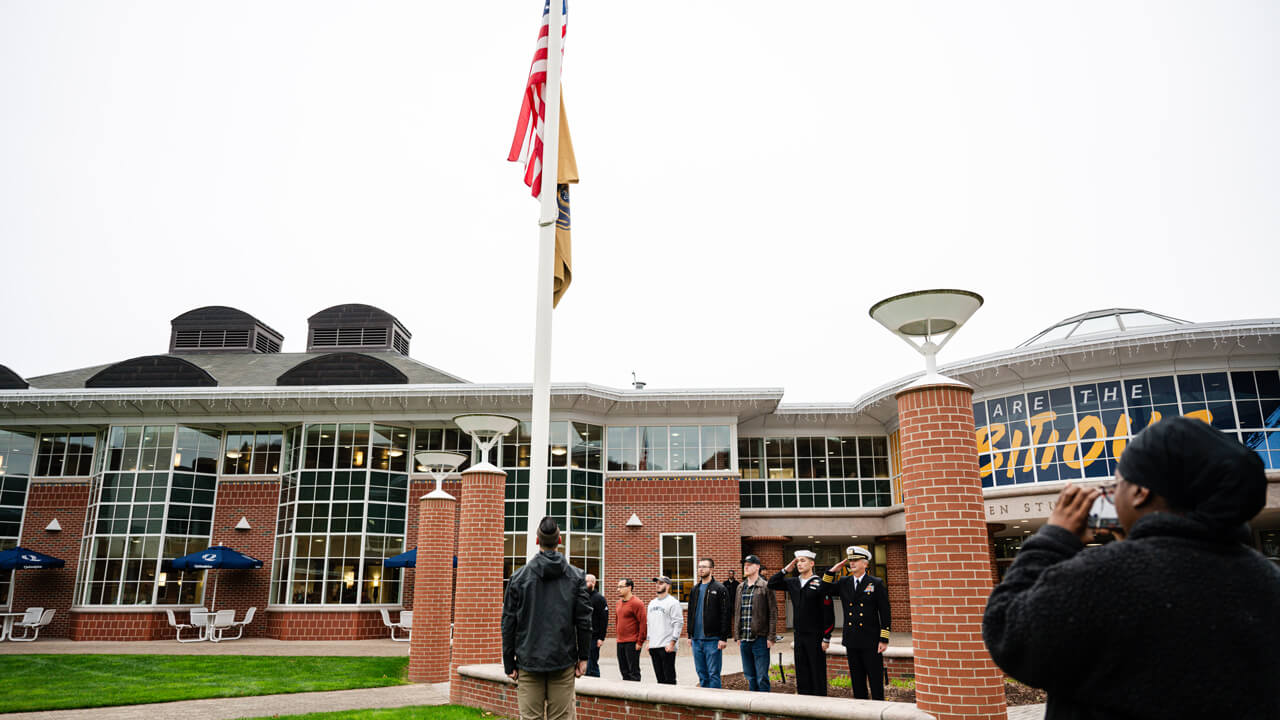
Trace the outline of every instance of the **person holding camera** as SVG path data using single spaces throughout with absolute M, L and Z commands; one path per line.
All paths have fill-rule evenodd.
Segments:
M 1147 427 L 1133 439 L 1120 457 L 1114 484 L 1104 489 L 1067 485 L 1059 495 L 1046 525 L 1026 540 L 1005 577 L 988 598 L 982 635 L 995 663 L 1014 678 L 1048 692 L 1047 718 L 1280 718 L 1280 652 L 1275 647 L 1280 630 L 1280 569 L 1250 546 L 1247 524 L 1264 506 L 1268 486 L 1258 454 L 1199 420 L 1176 416 Z M 1126 539 L 1087 549 L 1095 535 L 1086 522 L 1095 501 L 1112 502 Z

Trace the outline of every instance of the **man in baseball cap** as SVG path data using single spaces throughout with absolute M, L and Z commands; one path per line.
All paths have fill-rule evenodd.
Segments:
M 743 558 L 743 579 L 733 598 L 733 608 L 732 631 L 734 639 L 738 641 L 744 674 L 752 691 L 770 692 L 770 683 L 768 670 L 777 614 L 777 607 L 773 593 L 769 591 L 765 580 L 760 576 L 761 562 L 758 556 L 751 554 Z
M 649 651 L 657 682 L 665 684 L 676 684 L 675 663 L 676 647 L 683 625 L 683 615 L 679 601 L 670 592 L 672 579 L 664 574 L 653 578 L 653 582 L 657 584 L 657 595 L 649 604 L 647 610 L 647 635 Z

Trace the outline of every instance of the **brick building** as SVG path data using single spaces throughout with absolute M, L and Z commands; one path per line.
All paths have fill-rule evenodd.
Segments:
M 200 308 L 174 318 L 168 353 L 26 378 L 0 365 L 0 549 L 20 545 L 66 559 L 64 570 L 0 572 L 0 607 L 57 609 L 49 636 L 117 640 L 170 637 L 165 611 L 210 605 L 217 580 L 217 608 L 259 609 L 247 634 L 289 639 L 382 637 L 380 610 L 413 608 L 413 571 L 383 568 L 382 559 L 418 545 L 418 500 L 433 484 L 413 456 L 423 450 L 454 450 L 480 460 L 452 417 L 474 412 L 530 417 L 530 386 L 469 382 L 410 357 L 411 332 L 387 312 L 365 305 L 341 305 L 311 316 L 305 353 L 281 353 L 284 337 L 245 312 L 225 307 Z M 561 520 L 570 561 L 604 578 L 673 576 L 684 595 L 699 557 L 712 556 L 723 579 L 745 553 L 757 553 L 773 571 L 798 547 L 814 548 L 821 564 L 835 563 L 848 543 L 872 548 L 876 573 L 889 579 L 895 630 L 911 630 L 896 394 L 915 378 L 910 376 L 879 387 L 853 403 L 786 405 L 780 388 L 684 390 L 614 389 L 584 384 L 553 384 L 548 512 Z M 996 577 L 1008 565 L 1023 538 L 1044 522 L 1062 482 L 1108 479 L 1129 437 L 1162 415 L 1196 415 L 1256 450 L 1271 470 L 1267 509 L 1254 521 L 1254 542 L 1269 556 L 1280 553 L 1280 320 L 1188 323 L 1142 311 L 1110 310 L 1069 318 L 1017 348 L 945 366 L 942 372 L 971 386 L 986 526 Z M 490 460 L 505 471 L 503 571 L 508 576 L 524 559 L 531 429 L 524 421 L 497 446 Z M 171 559 L 213 544 L 226 544 L 264 561 L 262 570 L 176 571 Z M 461 513 L 468 499 L 456 474 L 444 483 Z M 457 560 L 460 574 L 474 559 L 463 549 Z M 650 584 L 637 582 L 640 597 L 649 599 Z M 457 522 L 446 545 L 457 547 Z

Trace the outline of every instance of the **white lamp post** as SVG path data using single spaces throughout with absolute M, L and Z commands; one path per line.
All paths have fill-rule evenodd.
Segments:
M 876 303 L 869 310 L 870 316 L 910 345 L 925 357 L 926 374 L 911 385 L 947 383 L 956 385 L 957 381 L 937 374 L 936 354 L 983 303 L 983 298 L 975 292 L 951 289 L 937 289 L 910 292 L 894 296 Z
M 431 474 L 435 481 L 435 488 L 423 498 L 455 499 L 442 489 L 442 481 L 463 462 L 468 459 L 462 453 L 435 451 L 416 452 L 415 457 L 418 464 Z
M 481 449 L 481 461 L 473 469 L 483 466 L 496 467 L 489 463 L 489 452 L 498 442 L 500 438 L 513 430 L 520 422 L 515 418 L 499 415 L 477 414 L 466 414 L 454 417 L 453 422 L 461 429 L 470 435 L 473 441 Z

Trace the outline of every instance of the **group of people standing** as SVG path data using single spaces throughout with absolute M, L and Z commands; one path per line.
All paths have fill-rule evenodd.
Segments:
M 774 591 L 786 591 L 793 605 L 795 634 L 794 647 L 797 690 L 800 694 L 826 695 L 826 654 L 834 624 L 833 598 L 840 597 L 845 611 L 844 638 L 855 698 L 884 699 L 882 655 L 889 640 L 889 602 L 883 580 L 866 574 L 871 555 L 865 548 L 850 547 L 850 556 L 819 577 L 813 573 L 816 556 L 808 550 L 796 551 L 794 560 L 766 581 L 761 575 L 762 563 L 755 554 L 743 558 L 741 583 L 732 574 L 724 584 L 714 578 L 715 561 L 707 556 L 697 562 L 697 581 L 689 593 L 687 622 L 680 601 L 672 594 L 673 580 L 663 574 L 652 579 L 657 595 L 646 604 L 635 595 L 634 580 L 626 577 L 616 581 L 616 643 L 619 668 L 623 681 L 641 680 L 641 650 L 646 648 L 658 683 L 676 685 L 675 659 L 680 637 L 688 636 L 700 687 L 721 688 L 722 653 L 730 640 L 737 642 L 750 691 L 770 692 L 769 664 L 778 612 Z M 540 553 L 511 578 L 504 600 L 502 626 L 504 671 L 517 682 L 521 718 L 572 718 L 574 677 L 600 675 L 599 652 L 607 637 L 609 606 L 594 575 L 582 573 L 556 551 L 561 535 L 553 519 L 544 518 L 538 529 Z M 837 580 L 836 576 L 847 563 L 851 574 Z M 787 577 L 794 567 L 800 576 Z

